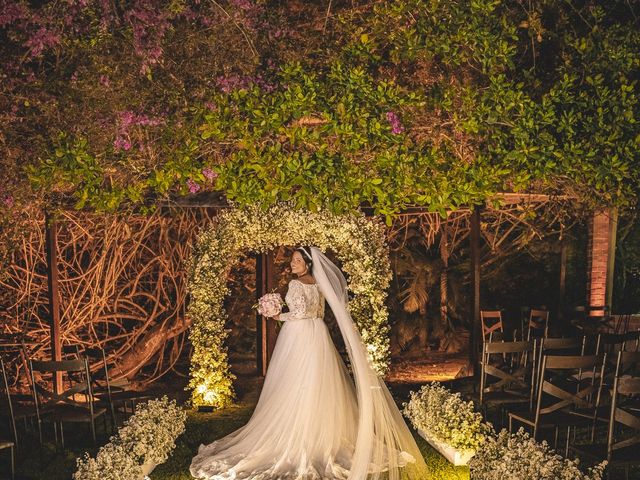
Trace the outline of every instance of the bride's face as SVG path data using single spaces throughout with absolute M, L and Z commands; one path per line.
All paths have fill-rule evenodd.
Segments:
M 291 260 L 290 264 L 292 273 L 297 275 L 301 275 L 305 273 L 307 267 L 301 253 L 297 251 L 294 251 Z

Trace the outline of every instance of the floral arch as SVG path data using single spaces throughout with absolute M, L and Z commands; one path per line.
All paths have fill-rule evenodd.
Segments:
M 211 405 L 217 408 L 228 406 L 234 399 L 233 383 L 234 376 L 229 372 L 226 341 L 228 331 L 224 329 L 227 316 L 222 302 L 229 292 L 226 282 L 228 274 L 243 252 L 265 252 L 279 246 L 314 245 L 324 251 L 332 249 L 342 263 L 342 269 L 346 274 L 352 296 L 349 302 L 349 309 L 359 328 L 373 363 L 380 374 L 387 372 L 389 358 L 389 337 L 388 314 L 385 304 L 386 292 L 392 276 L 383 224 L 360 213 L 336 215 L 326 211 L 314 212 L 297 208 L 288 203 L 281 203 L 264 210 L 257 206 L 230 209 L 220 214 L 209 228 L 200 234 L 188 264 L 188 278 L 190 297 L 188 314 L 192 321 L 190 337 L 193 347 L 189 385 L 187 389 L 192 390 L 192 406 Z

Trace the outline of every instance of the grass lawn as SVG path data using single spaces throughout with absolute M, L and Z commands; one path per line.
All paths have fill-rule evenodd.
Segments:
M 239 428 L 248 421 L 255 405 L 255 395 L 247 395 L 247 399 L 237 405 L 220 411 L 209 413 L 189 412 L 185 433 L 178 438 L 174 452 L 167 462 L 157 467 L 150 476 L 152 480 L 165 480 L 190 479 L 189 466 L 191 460 L 201 443 L 207 444 Z M 86 426 L 75 428 L 70 426 L 64 430 L 67 443 L 65 451 L 56 451 L 54 443 L 46 443 L 43 449 L 39 448 L 37 438 L 31 435 L 22 441 L 22 446 L 17 456 L 17 479 L 27 479 L 68 480 L 75 469 L 75 459 L 87 450 L 92 456 L 96 454 L 97 448 L 87 447 L 90 437 Z M 433 480 L 469 480 L 468 468 L 464 467 L 454 467 L 418 436 L 417 441 L 431 471 Z M 8 451 L 1 451 L 0 456 L 0 478 L 5 478 L 8 472 Z M 106 437 L 101 427 L 99 431 L 100 436 L 99 443 L 105 443 Z M 52 440 L 53 434 L 45 429 L 45 438 Z

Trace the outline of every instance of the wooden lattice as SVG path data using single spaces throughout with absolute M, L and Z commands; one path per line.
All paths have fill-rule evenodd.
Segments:
M 201 223 L 210 221 L 206 209 L 187 209 L 171 214 L 112 216 L 63 211 L 56 220 L 58 264 L 61 312 L 61 342 L 67 344 L 103 348 L 107 353 L 111 376 L 115 379 L 125 377 L 143 383 L 149 383 L 173 368 L 185 345 L 185 333 L 190 323 L 185 314 L 186 296 L 185 263 Z M 25 356 L 36 358 L 50 358 L 50 334 L 44 221 L 44 217 L 37 219 L 14 256 L 9 270 L 0 282 L 1 300 L 3 305 L 0 344 L 18 340 L 25 345 Z M 20 374 L 25 364 L 16 356 L 10 366 L 13 380 L 25 377 Z

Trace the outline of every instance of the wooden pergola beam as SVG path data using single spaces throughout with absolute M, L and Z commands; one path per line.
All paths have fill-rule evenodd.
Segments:
M 474 375 L 478 373 L 478 362 L 480 347 L 480 339 L 482 334 L 480 314 L 480 238 L 481 210 L 479 206 L 473 208 L 471 219 L 470 239 L 471 289 L 472 287 L 471 303 L 471 312 L 472 316 L 471 335 L 471 359 L 474 371 Z
M 57 254 L 57 226 L 55 220 L 50 216 L 49 212 L 45 212 L 45 240 L 47 264 L 48 295 L 50 315 L 51 359 L 58 362 L 62 357 L 62 347 L 60 323 L 60 309 L 59 278 Z M 55 372 L 54 391 L 56 393 L 62 392 L 63 388 L 62 383 L 62 372 Z

